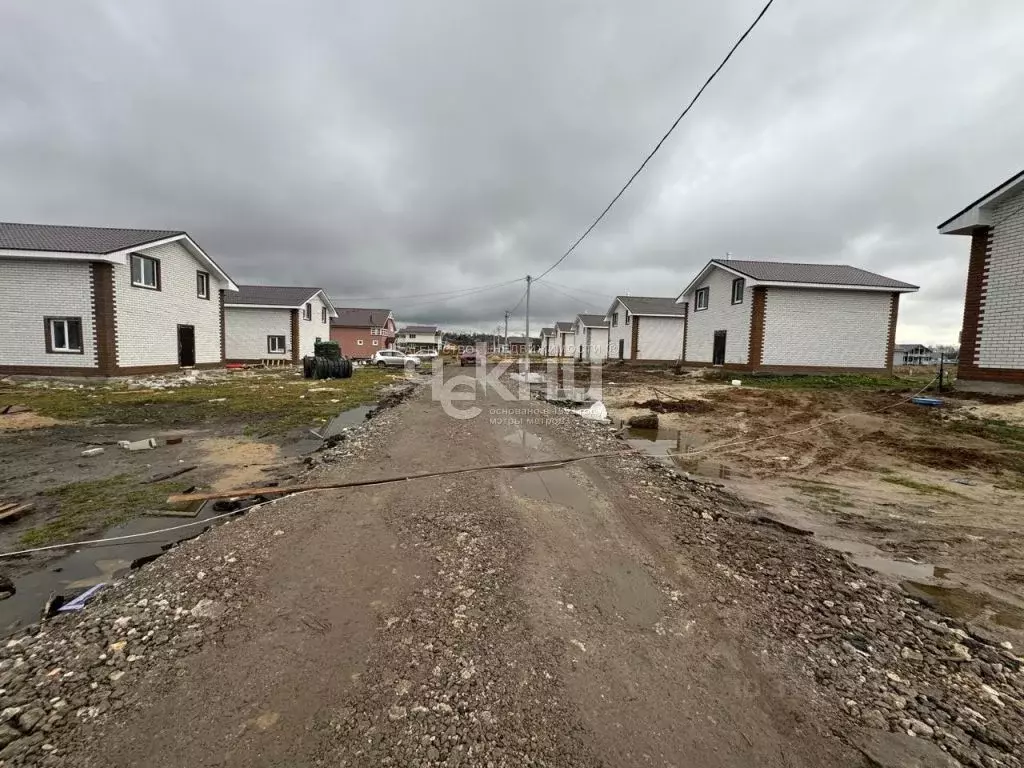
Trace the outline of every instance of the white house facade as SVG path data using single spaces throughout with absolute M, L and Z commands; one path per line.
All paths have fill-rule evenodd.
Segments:
M 966 235 L 971 237 L 957 379 L 957 388 L 968 391 L 988 391 L 1012 394 L 1024 393 L 1024 170 L 979 198 L 939 226 L 941 234 Z
M 605 316 L 609 326 L 609 358 L 615 360 L 637 360 L 651 362 L 673 362 L 681 360 L 687 309 L 686 304 L 677 304 L 674 298 L 617 296 Z
M 675 301 L 687 307 L 682 361 L 696 365 L 716 365 L 743 370 L 775 372 L 848 371 L 891 372 L 899 294 L 918 290 L 916 286 L 849 266 L 755 261 L 711 260 Z
M 225 293 L 238 290 L 227 274 L 184 232 L 2 223 L 0 233 L 0 374 L 116 376 L 169 371 L 184 367 L 213 367 L 223 365 L 222 303 Z
M 578 360 L 593 362 L 603 362 L 608 356 L 609 329 L 608 322 L 603 315 L 589 314 L 579 314 L 576 319 L 575 324 L 576 356 Z
M 575 338 L 575 322 L 566 322 L 558 321 L 555 326 L 555 337 L 552 343 L 553 351 L 553 355 L 557 357 L 575 357 L 577 352 Z
M 237 294 L 225 303 L 225 345 L 226 359 L 231 362 L 280 361 L 298 363 L 304 356 L 313 356 L 316 340 L 330 340 L 330 320 L 338 315 L 328 296 L 322 289 L 313 287 L 262 286 L 241 285 Z
M 396 345 L 403 351 L 410 353 L 429 351 L 441 352 L 443 339 L 441 330 L 437 326 L 423 325 L 409 325 L 399 330 L 396 336 Z

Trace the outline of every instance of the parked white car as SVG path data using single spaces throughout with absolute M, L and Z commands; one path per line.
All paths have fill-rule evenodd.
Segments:
M 420 358 L 422 360 L 434 360 L 439 356 L 437 351 L 432 349 L 428 349 L 417 352 L 415 356 Z
M 373 355 L 370 362 L 379 367 L 391 366 L 413 368 L 419 366 L 421 361 L 419 357 L 405 354 L 397 350 L 380 350 Z

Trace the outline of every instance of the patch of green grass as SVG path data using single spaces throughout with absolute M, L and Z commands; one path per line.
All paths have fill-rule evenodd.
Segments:
M 951 431 L 969 434 L 1019 449 L 1024 450 L 1024 427 L 1010 424 L 1004 421 L 993 419 L 973 418 L 947 422 L 946 427 Z
M 880 478 L 885 482 L 897 485 L 926 494 L 937 494 L 961 497 L 964 495 L 952 490 L 938 485 L 918 481 L 899 475 L 889 474 Z
M 134 425 L 155 424 L 163 427 L 188 426 L 210 422 L 241 421 L 246 435 L 266 435 L 279 434 L 304 426 L 314 426 L 346 409 L 375 402 L 380 387 L 394 380 L 395 372 L 373 368 L 358 368 L 350 379 L 330 380 L 305 380 L 291 372 L 250 376 L 238 375 L 175 388 L 151 391 L 129 389 L 125 383 L 91 385 L 81 388 L 47 388 L 19 385 L 0 387 L 0 402 L 24 404 L 39 414 L 63 420 Z
M 44 495 L 54 498 L 58 504 L 58 518 L 26 531 L 20 538 L 21 543 L 29 547 L 40 546 L 70 540 L 80 535 L 126 521 L 145 511 L 158 509 L 164 506 L 167 496 L 185 489 L 185 484 L 172 481 L 142 485 L 138 479 L 130 475 L 119 475 L 107 479 L 76 482 L 46 491 Z
M 803 480 L 791 486 L 830 507 L 854 507 L 855 505 L 844 490 L 823 482 L 811 480 Z

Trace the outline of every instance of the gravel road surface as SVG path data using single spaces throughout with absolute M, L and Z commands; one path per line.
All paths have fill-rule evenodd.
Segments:
M 996 639 L 975 637 L 890 588 L 870 583 L 839 556 L 776 528 L 755 525 L 740 501 L 632 453 L 537 471 L 491 471 L 288 497 L 190 541 L 108 591 L 85 611 L 13 639 L 0 656 L 0 762 L 8 765 L 153 766 L 707 766 L 1019 765 L 1023 687 L 1019 660 Z M 308 479 L 340 481 L 495 463 L 551 459 L 625 447 L 610 430 L 540 402 L 505 402 L 492 389 L 476 391 L 482 414 L 473 419 L 451 419 L 426 387 L 323 456 Z

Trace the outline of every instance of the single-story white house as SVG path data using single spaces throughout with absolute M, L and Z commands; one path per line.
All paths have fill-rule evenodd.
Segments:
M 186 232 L 178 231 L 0 223 L 0 374 L 87 376 L 115 376 L 164 372 L 185 368 L 217 367 L 223 364 L 222 302 L 225 294 L 238 290 L 228 275 Z
M 741 370 L 775 372 L 891 372 L 900 294 L 919 290 L 916 286 L 848 265 L 711 259 L 675 300 L 688 306 L 682 361 L 694 365 L 717 365 Z
M 673 362 L 681 360 L 687 308 L 686 304 L 677 304 L 675 298 L 617 296 L 606 314 L 609 325 L 609 355 L 610 359 Z
M 971 240 L 968 265 L 957 377 L 957 390 L 1024 395 L 1024 227 L 1024 170 L 995 187 L 939 225 L 940 234 L 969 236 Z
M 556 339 L 553 345 L 553 355 L 559 357 L 574 357 L 576 353 L 575 330 L 576 325 L 575 322 L 566 322 L 560 321 L 555 323 L 555 335 Z
M 577 342 L 577 359 L 582 361 L 597 362 L 603 362 L 608 356 L 609 324 L 603 315 L 591 314 L 578 314 L 575 323 L 575 338 Z
M 554 355 L 557 348 L 557 336 L 554 327 L 542 327 L 540 334 L 540 342 L 539 353 L 546 357 L 550 357 Z
M 296 287 L 240 285 L 237 293 L 225 302 L 225 323 L 226 359 L 230 362 L 245 362 L 281 360 L 297 363 L 304 357 L 314 355 L 314 343 L 319 340 L 330 341 L 330 320 L 338 315 L 326 292 L 317 287 Z

